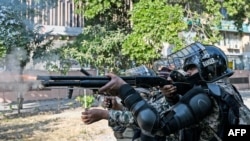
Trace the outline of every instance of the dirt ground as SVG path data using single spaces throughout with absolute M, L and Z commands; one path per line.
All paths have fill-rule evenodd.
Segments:
M 0 140 L 3 141 L 117 141 L 113 135 L 113 131 L 108 125 L 107 120 L 102 120 L 98 122 L 94 123 L 90 125 L 86 125 L 82 122 L 80 118 L 83 108 L 78 107 L 80 108 L 68 109 L 56 114 L 54 113 L 45 113 L 37 115 L 22 117 L 8 118 L 4 118 L 0 119 Z

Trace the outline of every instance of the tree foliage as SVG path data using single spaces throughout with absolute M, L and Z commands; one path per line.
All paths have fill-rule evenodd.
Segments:
M 234 1 L 236 0 L 231 0 L 227 1 L 221 0 L 220 5 L 221 3 L 221 6 L 220 11 L 222 7 L 225 10 L 227 14 L 224 18 L 226 20 L 231 20 L 235 21 L 235 24 L 241 32 L 242 29 L 242 23 L 246 21 L 246 19 L 249 19 L 250 17 L 250 4 L 249 6 L 250 0 L 240 0 Z
M 161 52 L 163 47 L 163 43 L 168 43 L 174 45 L 178 48 L 183 47 L 182 40 L 178 35 L 180 32 L 186 29 L 186 24 L 183 20 L 183 11 L 181 7 L 177 5 L 173 6 L 166 5 L 166 3 L 160 0 L 140 0 L 140 2 L 136 3 L 131 13 L 131 21 L 133 24 L 133 29 L 131 34 L 129 34 L 123 45 L 123 53 L 130 56 L 132 60 L 136 60 L 137 64 L 144 64 L 151 63 L 155 60 L 161 58 Z
M 104 69 L 118 73 L 120 69 L 124 69 L 130 65 L 131 65 L 131 63 L 127 57 L 122 55 L 121 52 L 121 47 L 124 37 L 125 39 L 125 35 L 122 31 L 118 30 L 108 30 L 104 27 L 100 25 L 96 25 L 94 26 L 88 26 L 84 28 L 84 31 L 73 44 L 70 44 L 63 48 L 62 53 L 64 57 L 64 59 L 68 59 L 73 58 L 77 60 L 82 64 L 86 64 L 98 69 L 102 73 L 106 70 Z M 88 67 L 90 66 L 86 66 L 84 67 Z
M 90 1 L 86 0 L 74 0 L 74 4 L 78 6 L 74 7 L 76 8 L 76 13 L 81 14 L 85 17 L 85 25 L 92 25 L 99 24 L 104 25 L 109 29 L 114 29 L 118 28 L 122 29 L 127 28 L 131 28 L 128 26 L 130 26 L 128 18 L 129 18 L 128 11 L 130 8 L 130 0 L 128 1 L 114 0 L 94 0 Z
M 2 42 L 0 42 L 0 58 L 2 58 L 6 55 L 6 48 L 4 47 Z M 0 59 L 0 60 L 1 60 L 2 59 Z
M 43 27 L 38 24 L 34 23 L 34 16 L 41 16 L 39 12 L 39 8 L 42 8 L 49 3 L 55 1 L 53 0 L 49 2 L 47 1 L 35 1 L 30 5 L 26 5 L 26 1 L 16 0 L 9 1 L 5 0 L 1 1 L 0 16 L 0 41 L 2 41 L 2 47 L 4 47 L 4 51 L 2 57 L 6 53 L 6 57 L 7 65 L 11 65 L 14 62 L 8 62 L 14 60 L 18 61 L 19 69 L 23 69 L 30 60 L 31 57 L 41 57 L 37 54 L 33 56 L 29 56 L 33 53 L 38 53 L 45 52 L 52 44 L 52 40 L 47 38 L 49 33 L 49 32 L 44 33 L 42 30 Z
M 178 46 L 181 46 L 181 40 L 178 36 L 178 31 L 185 29 L 185 25 L 182 19 L 181 13 L 182 15 L 181 9 L 176 6 L 172 8 L 172 6 L 167 7 L 166 3 L 159 1 L 145 1 L 139 2 L 134 4 L 134 10 L 130 11 L 133 6 L 133 1 L 119 2 L 121 1 L 87 1 L 89 2 L 83 1 L 75 0 L 75 3 L 84 5 L 84 8 L 77 10 L 81 13 L 84 13 L 86 23 L 96 24 L 100 24 L 105 27 L 107 32 L 115 30 L 124 32 L 122 33 L 127 36 L 123 38 L 122 37 L 120 50 L 119 57 L 127 58 L 127 56 L 138 65 L 141 64 L 150 64 L 154 60 L 160 57 L 160 53 L 159 53 L 163 46 L 163 42 L 170 42 Z M 89 42 L 96 42 L 91 39 L 87 39 L 82 43 Z M 89 58 L 89 62 L 94 63 L 95 60 Z M 111 54 L 116 54 L 118 53 L 112 52 L 108 52 Z M 104 55 L 99 53 L 99 56 L 106 56 Z M 166 10 L 170 7 L 171 7 L 171 10 Z M 156 20 L 152 20 L 152 18 L 157 18 Z M 108 41 L 110 41 L 106 38 L 102 38 Z M 90 54 L 90 55 L 96 56 L 96 54 Z M 121 66 L 130 66 L 124 64 Z M 86 32 L 85 27 L 83 32 Z M 140 18 L 144 18 L 141 21 Z M 106 36 L 104 34 L 100 36 Z M 172 14 L 167 14 L 170 12 Z M 173 9 L 177 8 L 178 10 Z M 166 13 L 167 15 L 163 14 Z M 93 21 L 95 22 L 88 22 Z
M 242 22 L 248 18 L 249 18 L 249 0 L 241 0 L 237 1 L 233 0 L 171 0 L 164 1 L 158 0 L 131 0 L 125 1 L 111 0 L 101 0 L 103 1 L 95 0 L 91 1 L 79 0 L 75 0 L 75 3 L 79 5 L 78 12 L 85 16 L 85 23 L 88 25 L 93 25 L 100 24 L 105 27 L 107 32 L 114 31 L 126 31 L 122 33 L 127 36 L 121 41 L 122 49 L 121 47 L 122 55 L 127 56 L 138 65 L 141 64 L 149 64 L 156 59 L 160 58 L 161 56 L 160 52 L 163 46 L 163 43 L 168 43 L 174 46 L 176 50 L 189 44 L 192 42 L 197 41 L 204 43 L 213 44 L 218 42 L 221 40 L 220 29 L 223 20 L 233 20 L 240 31 L 242 27 Z M 85 38 L 81 45 L 84 49 L 86 44 L 95 44 L 97 41 L 90 38 Z M 94 63 L 94 58 L 89 57 L 88 63 Z M 97 56 L 97 51 L 92 51 L 90 55 Z M 100 48 L 93 47 L 92 49 L 100 50 Z M 101 39 L 109 41 L 107 37 Z M 98 52 L 101 57 L 103 52 Z M 113 52 L 108 52 L 111 54 L 116 54 Z M 80 43 L 83 38 L 78 41 Z M 101 63 L 96 63 L 95 66 Z M 99 36 L 105 36 L 105 34 Z
M 197 35 L 191 40 L 211 44 L 212 44 L 216 43 L 220 41 L 222 37 L 221 38 L 220 30 L 223 20 L 232 20 L 238 28 L 239 31 L 242 31 L 242 23 L 248 19 L 249 17 L 249 0 L 241 0 L 237 1 L 233 0 L 200 0 L 167 0 L 167 3 L 170 4 L 175 5 L 173 4 L 178 4 L 182 6 L 184 10 L 185 19 L 189 27 L 186 31 L 186 33 L 194 32 Z M 189 37 L 188 40 L 190 39 Z
M 119 0 L 91 0 L 93 1 L 85 0 L 74 0 L 75 4 L 82 5 L 83 5 L 83 8 L 79 8 L 76 12 L 81 13 L 83 13 L 87 20 L 88 19 L 92 19 L 94 18 L 98 15 L 103 14 L 107 11 L 108 11 L 112 10 L 110 9 L 116 7 L 121 7 L 123 2 Z M 113 14 L 115 13 L 111 13 L 109 14 Z
M 131 66 L 131 62 L 126 55 L 122 55 L 121 51 L 122 44 L 124 39 L 126 35 L 127 29 L 129 29 L 129 25 L 128 16 L 126 10 L 130 8 L 127 6 L 126 1 L 112 0 L 106 0 L 100 1 L 96 0 L 92 1 L 78 0 L 74 0 L 75 5 L 79 5 L 79 6 L 76 12 L 79 14 L 83 14 L 85 18 L 85 26 L 83 30 L 83 34 L 79 35 L 75 42 L 73 44 L 69 44 L 61 51 L 64 57 L 68 59 L 73 58 L 77 60 L 84 66 L 90 66 L 98 69 L 101 74 L 105 71 L 109 71 L 120 72 L 118 71 Z
M 27 63 L 31 61 L 35 56 L 40 56 L 36 54 L 33 57 L 33 53 L 38 53 L 36 52 L 39 48 L 39 53 L 46 50 L 52 45 L 52 39 L 47 39 L 49 32 L 44 33 L 42 32 L 43 26 L 37 25 L 39 24 L 34 23 L 34 18 L 41 15 L 39 10 L 45 6 L 53 6 L 49 4 L 55 0 L 39 0 L 31 1 L 31 5 L 27 5 L 26 0 L 1 0 L 0 9 L 0 43 L 1 41 L 0 49 L 1 47 L 0 53 L 1 57 L 5 57 L 0 59 L 0 67 L 5 68 L 12 72 L 22 74 Z M 17 97 L 18 105 L 18 112 L 19 114 L 22 107 L 23 101 L 23 91 L 18 91 L 18 99 Z M 19 81 L 21 82 L 24 80 L 20 79 Z

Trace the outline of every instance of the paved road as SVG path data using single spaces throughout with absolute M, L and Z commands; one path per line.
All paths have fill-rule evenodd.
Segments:
M 56 113 L 54 112 L 59 112 L 59 111 L 72 108 L 81 107 L 80 103 L 77 102 L 73 99 L 51 99 L 47 100 L 31 101 L 28 101 L 24 102 L 23 107 L 24 108 L 20 110 L 20 113 L 25 115 L 26 114 L 32 115 L 36 114 L 40 112 L 48 112 L 50 111 Z M 13 116 L 18 115 L 18 108 L 17 103 L 0 103 L 0 114 L 4 113 L 5 116 L 9 116 L 9 117 Z M 1 115 L 0 115 L 0 119 L 1 119 Z

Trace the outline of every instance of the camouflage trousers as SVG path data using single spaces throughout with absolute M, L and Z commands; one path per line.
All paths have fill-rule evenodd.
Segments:
M 117 141 L 133 141 L 132 140 L 134 136 L 135 132 L 135 130 L 131 128 L 125 128 L 121 129 L 120 127 L 120 130 L 114 131 L 114 136 L 116 137 Z M 139 138 L 137 138 L 133 140 L 134 141 L 140 141 Z

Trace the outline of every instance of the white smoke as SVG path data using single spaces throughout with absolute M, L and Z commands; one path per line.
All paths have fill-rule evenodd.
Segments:
M 7 70 L 1 73 L 0 80 L 1 84 L 0 85 L 0 90 L 5 91 L 13 91 L 23 93 L 27 92 L 28 88 L 28 87 L 25 83 L 21 82 L 21 78 L 19 75 L 21 70 L 20 65 L 20 59 L 26 59 L 22 57 L 26 57 L 27 55 L 26 51 L 23 50 L 19 48 L 14 49 L 11 53 L 7 55 L 5 59 L 6 61 L 5 65 L 7 66 L 6 68 Z
M 32 80 L 23 80 L 20 74 L 21 70 L 21 62 L 19 62 L 23 59 L 27 59 L 26 57 L 28 56 L 26 51 L 24 49 L 20 48 L 17 48 L 14 50 L 9 54 L 2 60 L 6 60 L 4 64 L 3 65 L 5 69 L 5 70 L 0 72 L 0 93 L 3 92 L 11 92 L 19 97 L 23 97 L 29 90 L 38 89 L 42 89 L 41 85 L 42 86 L 40 81 Z M 39 74 L 40 73 L 35 71 L 29 70 L 23 70 L 22 74 L 34 76 Z

